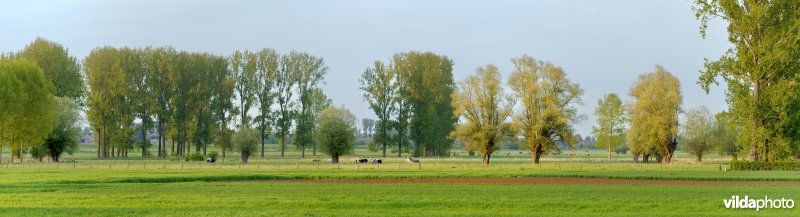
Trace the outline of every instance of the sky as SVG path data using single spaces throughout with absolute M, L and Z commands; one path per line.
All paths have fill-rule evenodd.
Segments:
M 0 52 L 18 51 L 39 36 L 61 43 L 78 59 L 82 59 L 93 49 L 103 46 L 123 47 L 170 46 L 180 50 L 209 52 L 226 56 L 236 50 L 272 48 L 279 52 L 302 51 L 324 58 L 329 69 L 323 89 L 335 105 L 344 106 L 361 118 L 376 117 L 363 100 L 358 77 L 376 60 L 388 60 L 395 53 L 409 51 L 430 51 L 454 59 L 454 77 L 459 81 L 474 73 L 476 68 L 488 64 L 496 64 L 506 80 L 514 68 L 510 59 L 524 54 L 562 66 L 569 78 L 580 85 L 585 91 L 577 110 L 587 118 L 576 124 L 577 133 L 588 136 L 596 120 L 594 113 L 598 98 L 609 93 L 618 93 L 626 103 L 632 100 L 627 92 L 639 74 L 655 71 L 655 64 L 660 64 L 680 79 L 685 108 L 707 106 L 713 114 L 726 109 L 723 87 L 714 87 L 708 95 L 696 84 L 705 59 L 717 59 L 729 46 L 724 22 L 716 21 L 711 23 L 705 39 L 701 37 L 690 0 L 609 0 L 605 1 L 557 0 L 531 1 L 494 0 L 490 1 L 461 0 L 329 1 L 298 0 L 290 1 L 203 0 L 179 1 L 146 0 L 93 1 L 89 0 L 55 1 L 3 1 L 0 5 Z

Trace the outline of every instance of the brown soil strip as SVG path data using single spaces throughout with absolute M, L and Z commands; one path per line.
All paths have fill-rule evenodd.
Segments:
M 591 178 L 551 177 L 531 177 L 529 178 L 426 178 L 404 179 L 346 179 L 342 180 L 332 179 L 309 179 L 287 180 L 244 180 L 244 181 L 267 182 L 298 182 L 321 183 L 363 184 L 573 184 L 584 185 L 588 184 L 597 185 L 634 185 L 638 184 L 645 185 L 765 185 L 788 186 L 800 186 L 800 181 L 699 181 L 677 180 L 639 180 L 617 179 Z

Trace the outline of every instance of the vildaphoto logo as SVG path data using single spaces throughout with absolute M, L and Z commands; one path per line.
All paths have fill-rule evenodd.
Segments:
M 741 198 L 737 195 L 730 198 L 732 199 L 724 199 L 723 201 L 726 208 L 737 208 L 756 209 L 756 211 L 767 208 L 780 208 L 778 209 L 787 208 L 793 208 L 795 203 L 794 200 L 790 199 L 783 198 L 777 199 L 771 199 L 766 196 L 762 199 L 749 198 L 749 196 L 745 196 Z

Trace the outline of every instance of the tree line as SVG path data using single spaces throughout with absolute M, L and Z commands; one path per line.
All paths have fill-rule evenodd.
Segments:
M 128 151 L 136 148 L 141 149 L 141 157 L 149 157 L 149 149 L 152 145 L 146 136 L 149 129 L 154 129 L 157 134 L 157 157 L 182 156 L 193 151 L 207 153 L 208 145 L 216 145 L 221 149 L 223 158 L 227 151 L 236 149 L 242 152 L 243 162 L 253 153 L 250 144 L 237 144 L 232 141 L 238 131 L 251 135 L 251 127 L 257 132 L 261 146 L 261 157 L 264 158 L 264 141 L 269 134 L 274 133 L 280 141 L 281 157 L 283 159 L 288 137 L 293 136 L 294 145 L 305 155 L 305 150 L 311 148 L 315 155 L 316 147 L 311 139 L 318 114 L 331 103 L 319 88 L 328 69 L 323 59 L 306 53 L 294 52 L 282 55 L 271 49 L 264 49 L 257 51 L 237 51 L 228 57 L 208 53 L 179 51 L 168 47 L 126 48 L 103 47 L 93 50 L 83 62 L 88 86 L 87 96 L 88 118 L 98 136 L 98 157 L 128 157 Z M 139 143 L 133 138 L 135 130 L 140 130 L 142 138 Z M 232 128 L 235 118 L 239 119 L 235 132 Z M 138 129 L 134 128 L 134 121 L 139 123 Z
M 272 135 L 278 138 L 282 158 L 289 139 L 303 156 L 308 149 L 315 155 L 322 135 L 330 136 L 323 141 L 346 141 L 327 131 L 317 129 L 322 119 L 342 132 L 354 131 L 355 121 L 343 107 L 324 112 L 332 104 L 320 88 L 328 69 L 322 58 L 300 52 L 280 54 L 273 50 L 238 51 L 228 56 L 199 52 L 178 51 L 168 47 L 127 48 L 101 47 L 93 50 L 80 64 L 62 45 L 39 38 L 20 51 L 0 54 L 0 143 L 10 145 L 12 160 L 28 153 L 38 159 L 48 155 L 56 161 L 61 153 L 76 150 L 76 112 L 83 106 L 98 142 L 97 157 L 127 157 L 130 150 L 140 150 L 143 157 L 150 156 L 149 130 L 157 133 L 156 157 L 183 156 L 191 152 L 205 151 L 209 145 L 217 145 L 222 151 L 239 150 L 244 158 L 256 153 L 252 140 L 260 144 L 263 158 L 265 138 Z M 597 146 L 612 150 L 624 144 L 632 151 L 635 162 L 671 163 L 675 150 L 684 149 L 702 160 L 703 154 L 713 150 L 736 159 L 743 156 L 752 161 L 781 161 L 800 157 L 800 13 L 800 1 L 771 1 L 695 0 L 693 10 L 701 24 L 700 33 L 704 38 L 708 21 L 716 17 L 725 21 L 732 46 L 719 59 L 706 61 L 697 83 L 707 92 L 721 80 L 726 84 L 725 94 L 729 109 L 713 116 L 704 108 L 682 109 L 681 82 L 663 67 L 657 65 L 654 71 L 640 75 L 628 92 L 631 100 L 625 103 L 613 92 L 599 100 L 596 112 L 598 123 L 591 131 L 597 138 Z M 458 83 L 453 80 L 453 61 L 445 55 L 412 51 L 395 54 L 388 60 L 377 60 L 362 73 L 360 80 L 364 98 L 378 119 L 368 124 L 374 133 L 370 149 L 418 156 L 446 156 L 456 142 L 483 155 L 483 162 L 488 164 L 494 151 L 504 142 L 511 141 L 530 150 L 533 163 L 538 163 L 542 155 L 561 153 L 561 147 L 575 146 L 574 124 L 582 119 L 576 108 L 581 102 L 582 88 L 569 80 L 561 67 L 527 56 L 511 59 L 515 67 L 505 85 L 496 66 L 490 65 L 478 68 L 475 74 Z M 346 150 L 318 147 L 323 151 Z

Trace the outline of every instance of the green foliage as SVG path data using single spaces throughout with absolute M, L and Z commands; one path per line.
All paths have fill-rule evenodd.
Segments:
M 736 143 L 738 138 L 740 138 L 740 131 L 738 126 L 734 124 L 732 118 L 729 113 L 724 111 L 715 115 L 715 126 L 712 132 L 712 137 L 711 144 L 713 148 L 719 155 L 724 156 L 731 156 L 733 160 L 737 160 L 738 155 L 739 147 Z
M 301 150 L 301 157 L 305 157 L 305 148 L 313 143 L 313 135 L 316 120 L 321 110 L 314 110 L 326 107 L 330 102 L 318 86 L 324 83 L 324 76 L 327 74 L 328 68 L 325 64 L 323 58 L 314 56 L 307 53 L 301 53 L 295 57 L 295 63 L 299 65 L 293 73 L 296 74 L 298 100 L 297 102 L 298 110 L 294 120 L 296 121 L 293 140 L 294 145 Z
M 364 134 L 366 135 L 370 132 L 375 132 L 370 145 L 379 146 L 383 151 L 383 156 L 386 157 L 386 153 L 387 147 L 392 139 L 390 133 L 393 129 L 392 122 L 397 110 L 395 100 L 395 95 L 399 88 L 397 73 L 393 69 L 391 65 L 388 66 L 380 61 L 375 61 L 373 66 L 365 70 L 360 79 L 361 86 L 360 88 L 363 92 L 363 99 L 368 102 L 370 107 L 377 117 L 377 121 L 369 119 L 363 119 Z
M 800 153 L 797 145 L 800 141 L 800 131 L 796 130 L 798 125 L 798 103 L 800 90 L 797 86 L 800 54 L 800 1 L 787 0 L 767 1 L 702 0 L 696 0 L 693 8 L 697 18 L 701 23 L 700 31 L 704 38 L 708 22 L 715 17 L 727 23 L 728 39 L 732 46 L 717 60 L 706 60 L 705 70 L 701 72 L 698 82 L 707 93 L 712 85 L 717 84 L 717 79 L 721 77 L 727 86 L 726 95 L 733 123 L 741 128 L 740 143 L 742 151 L 748 154 L 752 161 L 778 161 L 785 160 Z
M 483 164 L 489 164 L 491 155 L 496 150 L 508 139 L 508 135 L 512 132 L 510 125 L 505 120 L 512 116 L 512 112 L 515 101 L 511 95 L 503 93 L 502 86 L 501 75 L 495 66 L 491 65 L 478 68 L 476 75 L 468 76 L 464 81 L 459 83 L 457 91 L 452 94 L 452 106 L 455 110 L 455 115 L 463 118 L 464 122 L 457 125 L 451 136 L 464 142 L 466 150 L 478 150 L 483 156 Z
M 214 159 L 218 159 L 217 158 L 219 155 L 217 151 L 213 150 L 209 152 L 208 153 L 208 158 Z
M 241 159 L 243 163 L 247 163 L 249 158 L 252 154 L 258 150 L 259 139 L 259 135 L 257 131 L 251 128 L 241 127 L 237 132 L 233 134 L 233 142 L 236 148 L 241 154 Z
M 597 138 L 597 142 L 593 145 L 596 147 L 607 147 L 609 154 L 609 162 L 611 159 L 611 151 L 619 146 L 623 144 L 625 133 L 625 120 L 623 104 L 618 95 L 614 93 L 605 94 L 604 98 L 598 100 L 598 106 L 597 106 L 594 114 L 598 116 L 597 121 L 597 126 L 593 126 L 592 132 Z
M 348 154 L 352 152 L 354 147 L 356 131 L 356 118 L 350 111 L 344 108 L 334 107 L 329 107 L 322 111 L 320 118 L 317 124 L 315 135 L 316 143 L 319 145 L 322 152 L 330 155 L 333 163 L 338 163 L 339 159 L 339 156 Z
M 53 107 L 55 118 L 53 129 L 40 147 L 54 162 L 59 162 L 61 155 L 65 152 L 71 154 L 78 150 L 78 140 L 80 136 L 79 122 L 78 105 L 68 98 L 58 98 L 56 101 L 56 106 Z
M 428 52 L 418 52 L 412 51 L 394 55 L 391 64 L 398 75 L 400 88 L 398 98 L 398 122 L 396 127 L 398 134 L 397 142 L 402 145 L 406 139 L 406 129 L 410 129 L 410 139 L 414 144 L 414 156 L 446 156 L 452 146 L 453 142 L 449 135 L 454 129 L 457 118 L 453 112 L 451 95 L 455 88 L 452 69 L 454 63 L 449 57 Z
M 570 81 L 562 68 L 546 61 L 538 61 L 526 54 L 520 57 L 512 59 L 515 69 L 510 78 L 508 83 L 515 95 L 522 104 L 521 110 L 517 111 L 513 118 L 518 131 L 525 138 L 522 144 L 532 152 L 533 163 L 538 163 L 540 156 L 544 154 L 561 153 L 557 143 L 562 142 L 574 147 L 575 143 L 571 124 L 575 123 L 580 117 L 575 106 L 581 102 L 579 97 L 584 93 L 579 85 Z
M 70 56 L 68 50 L 61 44 L 42 38 L 37 38 L 16 55 L 17 57 L 34 63 L 41 68 L 44 73 L 46 79 L 54 84 L 54 95 L 58 97 L 68 97 L 74 101 L 79 102 L 83 98 L 85 90 L 83 78 L 80 71 L 80 67 L 77 60 L 74 56 Z
M 715 125 L 714 120 L 707 107 L 702 106 L 685 111 L 685 118 L 682 124 L 682 128 L 680 140 L 682 150 L 689 152 L 695 155 L 697 161 L 702 161 L 702 155 L 710 150 L 714 139 L 714 133 Z
M 14 156 L 21 157 L 24 150 L 28 149 L 31 144 L 41 144 L 53 128 L 54 116 L 53 109 L 54 101 L 53 92 L 54 88 L 51 82 L 47 81 L 41 69 L 36 65 L 30 62 L 17 60 L 0 59 L 0 113 L 0 143 L 6 143 L 11 147 L 12 161 Z
M 787 161 L 767 162 L 763 162 L 755 161 L 757 162 L 739 161 L 734 160 L 729 162 L 730 166 L 732 170 L 800 170 L 800 162 L 796 161 Z
M 656 65 L 656 71 L 640 75 L 638 79 L 630 90 L 629 95 L 634 98 L 634 102 L 629 106 L 629 114 L 630 128 L 627 134 L 627 143 L 637 160 L 639 155 L 643 155 L 646 161 L 652 155 L 656 155 L 658 162 L 669 163 L 677 146 L 678 122 L 678 115 L 682 101 L 682 96 L 680 90 L 680 81 L 660 65 Z
M 205 159 L 202 153 L 198 152 L 192 152 L 190 153 L 185 155 L 184 157 L 184 161 L 204 161 Z
M 618 154 L 627 154 L 627 153 L 629 150 L 628 146 L 624 144 L 621 145 L 614 149 L 614 152 Z

